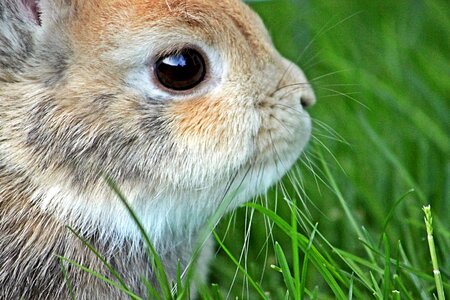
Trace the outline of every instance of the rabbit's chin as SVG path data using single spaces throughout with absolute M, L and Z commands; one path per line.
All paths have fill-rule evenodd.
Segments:
M 157 190 L 145 182 L 130 182 L 121 184 L 119 188 L 133 209 L 157 249 L 162 253 L 169 250 L 180 243 L 195 242 L 199 231 L 212 219 L 218 220 L 223 214 L 237 207 L 257 195 L 265 193 L 269 187 L 278 181 L 293 165 L 303 150 L 309 138 L 311 129 L 309 117 L 303 124 L 304 132 L 293 141 L 282 143 L 278 142 L 277 153 L 272 153 L 268 150 L 259 154 L 257 159 L 243 167 L 227 180 L 206 187 L 186 190 L 178 190 L 169 187 Z M 58 184 L 36 191 L 32 198 L 43 210 L 86 236 L 94 234 L 101 239 L 107 241 L 112 247 L 119 246 L 126 241 L 137 247 L 141 246 L 142 236 L 135 223 L 119 198 L 104 181 L 97 183 L 96 187 L 87 192 L 81 192 L 75 189 L 67 183 L 60 180 Z M 58 182 L 52 179 L 51 182 Z

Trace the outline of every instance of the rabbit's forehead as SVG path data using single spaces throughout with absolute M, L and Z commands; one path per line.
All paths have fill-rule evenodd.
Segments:
M 253 55 L 264 54 L 271 51 L 271 43 L 266 30 L 259 18 L 251 9 L 240 1 L 234 0 L 219 1 L 215 0 L 102 0 L 83 6 L 83 10 L 72 27 L 72 31 L 79 40 L 83 41 L 88 45 L 98 45 L 99 40 L 108 47 L 123 46 L 127 44 L 128 40 L 147 32 L 154 34 L 157 30 L 161 35 L 172 34 L 178 31 L 187 33 L 195 39 L 201 40 L 207 43 L 215 44 L 219 42 L 228 43 L 244 42 L 252 49 Z M 121 46 L 117 42 L 117 36 L 121 36 L 123 42 Z M 128 39 L 123 37 L 127 35 Z

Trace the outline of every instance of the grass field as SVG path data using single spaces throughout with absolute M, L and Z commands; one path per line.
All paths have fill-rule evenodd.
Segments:
M 222 221 L 216 234 L 226 249 L 220 249 L 213 263 L 210 279 L 215 284 L 205 292 L 203 297 L 230 299 L 300 299 L 304 298 L 319 299 L 433 299 L 441 289 L 450 297 L 450 13 L 450 3 L 444 0 L 410 1 L 372 1 L 368 0 L 336 1 L 311 1 L 277 0 L 251 3 L 252 7 L 261 15 L 272 34 L 276 46 L 287 57 L 297 62 L 305 71 L 317 91 L 318 103 L 310 111 L 314 121 L 314 136 L 308 151 L 300 160 L 297 168 L 267 195 L 244 207 Z M 442 280 L 435 281 L 422 208 L 430 203 L 432 210 L 435 248 Z

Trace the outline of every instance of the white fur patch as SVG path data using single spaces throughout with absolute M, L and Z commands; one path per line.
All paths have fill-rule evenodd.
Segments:
M 177 245 L 195 238 L 197 233 L 215 213 L 222 201 L 229 201 L 225 194 L 228 188 L 229 194 L 239 191 L 235 198 L 229 203 L 228 211 L 240 205 L 255 195 L 263 193 L 273 184 L 290 168 L 305 144 L 305 140 L 297 143 L 298 149 L 290 154 L 285 155 L 284 161 L 271 161 L 260 167 L 256 165 L 250 169 L 242 169 L 236 176 L 232 185 L 228 187 L 228 182 L 224 180 L 216 185 L 197 190 L 181 191 L 164 191 L 152 192 L 143 184 L 128 185 L 120 188 L 142 223 L 155 247 L 162 253 Z M 101 237 L 110 240 L 113 250 L 115 245 L 119 246 L 126 238 L 135 241 L 138 247 L 141 235 L 136 225 L 123 205 L 118 198 L 104 182 L 97 183 L 97 189 L 88 195 L 80 193 L 66 184 L 61 182 L 45 190 L 40 190 L 33 195 L 33 200 L 45 211 L 50 213 L 58 218 L 64 223 L 78 230 L 84 235 L 88 235 L 94 232 L 100 233 Z

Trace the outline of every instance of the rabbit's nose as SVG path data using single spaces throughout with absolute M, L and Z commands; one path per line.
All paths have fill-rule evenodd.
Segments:
M 305 87 L 300 97 L 300 102 L 303 108 L 307 108 L 315 104 L 316 100 L 315 94 L 310 84 L 308 82 Z
M 282 57 L 282 69 L 287 71 L 284 71 L 284 76 L 285 82 L 282 82 L 286 85 L 294 85 L 299 87 L 298 92 L 300 95 L 299 101 L 303 108 L 307 108 L 315 104 L 316 100 L 315 94 L 311 85 L 303 72 L 297 65 L 290 61 Z

